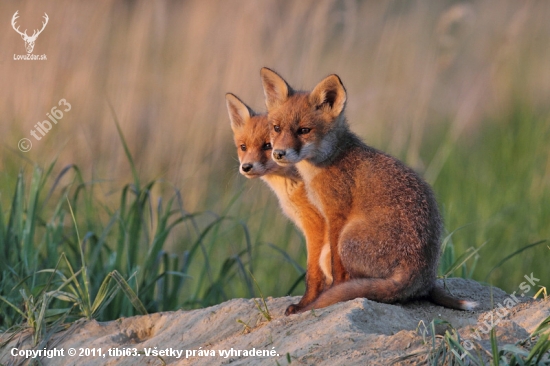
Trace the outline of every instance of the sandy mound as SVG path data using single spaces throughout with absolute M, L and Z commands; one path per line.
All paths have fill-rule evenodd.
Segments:
M 485 322 L 491 323 L 491 302 L 501 311 L 492 315 L 500 342 L 513 343 L 528 336 L 550 313 L 549 301 L 529 301 L 517 295 L 518 302 L 498 288 L 485 287 L 474 281 L 450 278 L 447 282 L 453 294 L 480 302 L 479 310 L 474 312 L 450 310 L 421 300 L 404 305 L 387 305 L 364 299 L 353 300 L 324 309 L 288 317 L 282 315 L 286 307 L 300 298 L 268 298 L 267 303 L 272 318 L 269 322 L 259 312 L 253 300 L 236 299 L 208 308 L 191 311 L 168 312 L 122 319 L 101 323 L 95 321 L 79 322 L 66 331 L 56 334 L 48 343 L 47 349 L 57 349 L 58 354 L 50 358 L 38 357 L 44 365 L 156 365 L 168 364 L 189 365 L 224 365 L 288 364 L 288 359 L 299 365 L 347 365 L 354 364 L 387 365 L 402 356 L 419 352 L 425 353 L 431 347 L 423 343 L 421 320 L 427 325 L 436 317 L 452 324 L 464 339 L 481 339 L 478 343 L 490 350 Z M 0 350 L 0 365 L 25 364 L 24 350 L 30 348 L 28 339 L 21 335 Z M 438 333 L 445 332 L 445 325 L 435 328 Z M 426 356 L 418 356 L 412 363 L 421 361 Z M 69 356 L 70 349 L 76 350 L 76 356 Z

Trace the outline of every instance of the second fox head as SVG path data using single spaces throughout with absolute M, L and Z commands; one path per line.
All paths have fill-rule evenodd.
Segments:
M 271 147 L 269 130 L 269 126 L 266 115 L 256 115 L 254 111 L 233 94 L 229 93 L 226 96 L 226 102 L 229 115 L 234 136 L 234 141 L 237 149 L 240 165 L 240 173 L 248 178 L 254 178 L 263 176 L 267 174 L 276 174 L 282 169 L 271 158 Z

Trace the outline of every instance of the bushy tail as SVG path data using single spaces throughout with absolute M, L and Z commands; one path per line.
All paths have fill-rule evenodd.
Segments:
M 429 294 L 428 297 L 433 303 L 449 308 L 460 310 L 473 310 L 478 306 L 477 302 L 460 299 L 453 296 L 447 292 L 442 284 L 438 280 Z
M 347 281 L 332 287 L 324 292 L 313 302 L 301 310 L 304 311 L 323 308 L 335 304 L 339 302 L 351 300 L 357 298 L 367 298 L 376 301 L 386 303 L 392 303 L 398 300 L 408 283 L 404 283 L 396 278 L 385 279 L 365 278 L 359 278 Z
M 401 276 L 397 276 L 387 279 L 361 278 L 347 281 L 332 287 L 324 292 L 313 302 L 300 311 L 306 311 L 314 309 L 320 309 L 335 304 L 339 302 L 351 300 L 357 298 L 365 298 L 384 303 L 393 303 L 402 299 L 404 292 L 410 287 L 410 283 Z M 473 301 L 469 301 L 457 298 L 448 293 L 440 282 L 438 280 L 427 296 L 434 303 L 449 308 L 460 310 L 473 310 L 478 304 Z

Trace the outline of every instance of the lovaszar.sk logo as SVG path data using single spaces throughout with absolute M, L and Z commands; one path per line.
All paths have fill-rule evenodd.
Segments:
M 19 31 L 19 26 L 16 27 L 16 19 L 19 18 L 17 10 L 13 16 L 11 22 L 13 29 L 19 34 L 20 34 L 25 43 L 25 46 L 27 53 L 26 55 L 18 55 L 14 54 L 14 60 L 45 60 L 47 59 L 45 54 L 41 55 L 36 55 L 32 54 L 35 44 L 36 39 L 42 32 L 46 26 L 49 20 L 48 16 L 45 12 L 43 17 L 45 20 L 42 24 L 42 28 L 39 30 L 34 30 L 32 35 L 30 37 L 27 33 L 27 29 L 23 32 Z

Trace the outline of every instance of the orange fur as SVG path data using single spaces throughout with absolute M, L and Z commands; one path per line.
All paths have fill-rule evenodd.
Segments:
M 344 115 L 346 91 L 338 76 L 331 75 L 324 79 L 310 92 L 294 91 L 278 74 L 264 67 L 261 74 L 268 111 L 274 160 L 283 167 L 296 166 L 304 181 L 309 199 L 323 215 L 328 226 L 333 286 L 301 311 L 325 307 L 338 302 L 360 297 L 387 303 L 400 302 L 427 296 L 437 303 L 450 307 L 469 308 L 472 304 L 464 304 L 436 287 L 436 275 L 439 259 L 442 222 L 434 195 L 429 185 L 412 170 L 396 159 L 366 145 L 350 131 Z
M 332 276 L 330 268 L 325 262 L 320 263 L 327 258 L 322 258 L 321 254 L 327 241 L 325 237 L 326 231 L 324 219 L 316 207 L 309 202 L 304 183 L 294 166 L 282 167 L 276 164 L 271 158 L 271 148 L 269 138 L 269 127 L 266 115 L 258 115 L 235 96 L 227 93 L 226 98 L 229 115 L 240 162 L 240 173 L 249 178 L 260 177 L 274 192 L 278 198 L 281 207 L 286 216 L 290 218 L 304 234 L 306 240 L 307 256 L 306 291 L 299 303 L 290 305 L 286 311 L 287 315 L 297 312 L 315 300 L 324 288 L 332 283 Z

